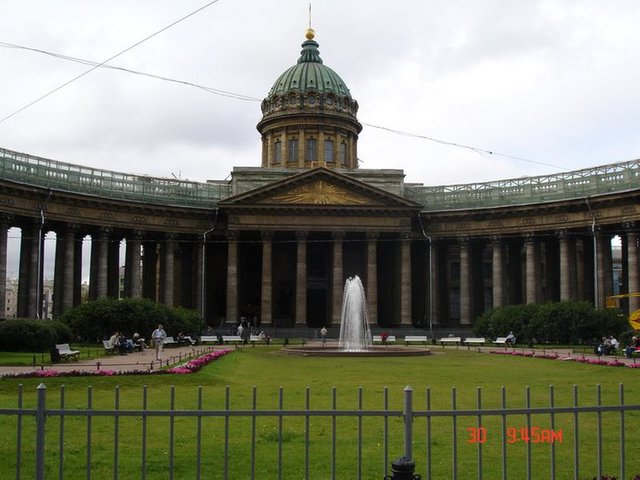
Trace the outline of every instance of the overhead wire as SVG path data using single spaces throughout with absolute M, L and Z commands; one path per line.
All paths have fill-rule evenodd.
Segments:
M 102 68 L 110 69 L 147 77 L 178 84 L 189 86 L 203 90 L 210 93 L 235 99 L 247 101 L 262 101 L 258 98 L 236 93 L 207 86 L 202 85 L 192 82 L 160 75 L 143 72 L 115 65 L 101 64 L 97 62 L 77 57 L 70 56 L 40 49 L 0 41 L 0 47 L 19 49 L 42 54 L 56 58 L 85 65 L 98 66 Z
M 37 98 L 10 114 L 0 119 L 0 124 L 12 117 L 43 100 L 53 94 L 92 72 L 93 71 L 120 56 L 128 52 L 174 26 L 189 18 L 219 1 L 220 0 L 213 0 L 155 32 L 147 36 L 114 55 L 103 61 L 94 65 L 89 69 L 79 74 L 55 88 Z
M 261 98 L 211 87 L 188 81 L 155 74 L 148 73 L 119 66 L 107 65 L 108 62 L 137 46 L 156 35 L 218 1 L 214 0 L 188 15 L 167 26 L 108 59 L 102 62 L 98 62 L 48 51 L 41 49 L 0 41 L 0 47 L 20 49 L 50 56 L 64 60 L 92 66 L 92 68 L 11 114 L 0 120 L 1 123 L 34 104 L 59 90 L 74 81 L 98 68 L 106 68 L 192 87 L 213 94 L 238 100 L 260 102 Z M 409 132 L 388 127 L 364 122 L 360 122 L 365 126 L 381 130 L 401 136 L 425 140 L 444 145 L 469 150 L 479 154 L 497 156 L 552 168 L 562 171 L 569 169 L 560 166 L 510 154 L 455 142 L 440 139 L 427 135 Z

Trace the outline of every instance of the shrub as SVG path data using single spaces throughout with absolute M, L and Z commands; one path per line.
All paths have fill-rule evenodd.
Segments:
M 70 327 L 61 321 L 57 320 L 48 321 L 48 323 L 55 331 L 57 335 L 56 343 L 72 343 L 75 339 L 72 331 Z
M 0 322 L 0 350 L 4 351 L 19 352 L 48 352 L 58 342 L 58 336 L 55 329 L 52 325 L 53 321 L 45 320 L 19 319 L 13 319 Z
M 479 336 L 496 337 L 505 335 L 512 330 L 520 343 L 530 343 L 528 342 L 571 344 L 594 343 L 605 335 L 611 335 L 618 336 L 628 329 L 626 320 L 615 309 L 596 310 L 589 302 L 557 302 L 538 305 L 511 305 L 494 309 L 480 316 L 473 326 L 474 333 Z
M 125 298 L 120 300 L 107 298 L 89 302 L 68 310 L 59 319 L 68 325 L 76 336 L 91 342 L 98 342 L 108 337 L 115 331 L 121 331 L 127 336 L 131 336 L 136 332 L 147 339 L 160 322 L 169 335 L 174 335 L 181 331 L 187 334 L 196 334 L 200 332 L 200 318 L 198 312 L 180 307 L 174 309 L 155 303 L 148 299 L 139 299 Z

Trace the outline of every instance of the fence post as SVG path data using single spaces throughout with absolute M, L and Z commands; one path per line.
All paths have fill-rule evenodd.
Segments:
M 413 431 L 413 390 L 411 386 L 407 385 L 404 389 L 404 408 L 403 412 L 404 422 L 404 456 L 410 461 L 412 461 L 413 454 L 412 453 Z
M 413 390 L 411 386 L 407 385 L 404 390 L 404 407 L 403 411 L 404 427 L 404 456 L 397 459 L 392 462 L 392 475 L 384 476 L 385 480 L 419 480 L 421 475 L 414 475 L 415 467 L 415 463 L 412 458 L 413 426 Z
M 47 388 L 42 382 L 37 388 L 37 407 L 35 419 L 36 421 L 36 435 L 35 456 L 36 466 L 35 476 L 36 480 L 44 480 L 45 476 L 44 474 L 45 452 L 45 445 L 46 397 Z

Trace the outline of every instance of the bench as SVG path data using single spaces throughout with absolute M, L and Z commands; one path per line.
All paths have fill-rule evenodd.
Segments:
M 447 344 L 455 344 L 457 347 L 461 342 L 461 337 L 443 337 L 438 340 L 441 344 L 443 347 Z
M 71 350 L 70 345 L 67 343 L 63 344 L 56 344 L 56 349 L 58 350 L 59 354 L 62 359 L 74 358 L 77 362 L 80 351 L 76 350 Z
M 374 343 L 383 343 L 381 335 L 374 335 L 372 339 L 373 344 Z M 395 343 L 396 341 L 396 337 L 392 335 L 389 335 L 386 339 L 386 343 Z
M 498 337 L 493 343 L 497 344 L 506 345 L 506 337 Z
M 426 335 L 424 336 L 405 336 L 404 338 L 405 346 L 408 346 L 410 342 L 411 343 L 421 343 L 425 345 L 426 347 L 428 339 Z
M 178 344 L 178 342 L 171 336 L 167 336 L 163 341 L 163 345 L 164 347 L 173 346 L 177 346 Z
M 200 341 L 202 344 L 207 343 L 218 343 L 218 339 L 217 336 L 213 335 L 207 336 L 208 335 L 204 335 L 200 337 Z
M 103 340 L 103 345 L 105 350 L 105 354 L 115 354 L 116 352 L 115 348 L 111 344 L 109 340 Z
M 486 343 L 486 339 L 483 337 L 469 337 L 465 339 L 463 343 L 467 345 L 467 346 L 476 345 L 483 345 Z
M 240 336 L 236 335 L 224 335 L 222 336 L 224 344 L 231 343 L 236 343 L 236 344 L 240 343 L 244 343 L 244 339 Z

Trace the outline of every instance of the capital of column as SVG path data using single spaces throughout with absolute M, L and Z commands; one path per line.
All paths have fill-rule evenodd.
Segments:
M 107 227 L 100 227 L 96 233 L 96 236 L 98 240 L 107 240 L 112 233 L 113 232 L 113 228 Z
M 339 231 L 336 231 L 332 232 L 332 239 L 337 240 L 344 240 L 345 236 L 345 232 Z
M 269 230 L 263 230 L 265 231 L 261 231 L 261 237 L 263 241 L 270 241 L 272 240 L 274 236 L 274 232 Z
M 499 246 L 502 244 L 503 240 L 502 236 L 500 235 L 492 235 L 491 240 L 492 247 L 493 246 Z
M 468 245 L 469 243 L 469 237 L 465 236 L 461 236 L 463 237 L 458 237 L 458 242 L 460 246 L 464 247 Z
M 228 230 L 226 233 L 226 236 L 227 240 L 232 241 L 238 240 L 239 238 L 239 231 L 232 230 Z
M 9 214 L 4 213 L 0 214 L 0 227 L 5 228 L 9 228 L 14 220 L 14 216 L 10 214 Z
M 295 236 L 297 241 L 306 241 L 308 238 L 309 232 L 305 231 L 296 231 Z
M 373 241 L 377 240 L 380 236 L 379 232 L 366 232 L 365 235 L 365 239 L 369 241 Z
M 529 244 L 533 244 L 535 241 L 535 235 L 532 233 L 527 233 L 524 235 L 524 239 L 525 243 Z
M 631 221 L 627 222 L 623 222 L 622 226 L 624 230 L 628 232 L 631 231 L 636 231 L 637 229 L 637 225 L 635 221 Z
M 145 233 L 144 231 L 137 229 L 136 230 L 132 230 L 128 236 L 127 235 L 127 239 L 134 241 L 141 241 L 144 239 Z
M 568 238 L 569 234 L 568 235 L 568 230 L 564 229 L 560 230 L 555 231 L 555 236 L 560 240 L 565 240 Z

